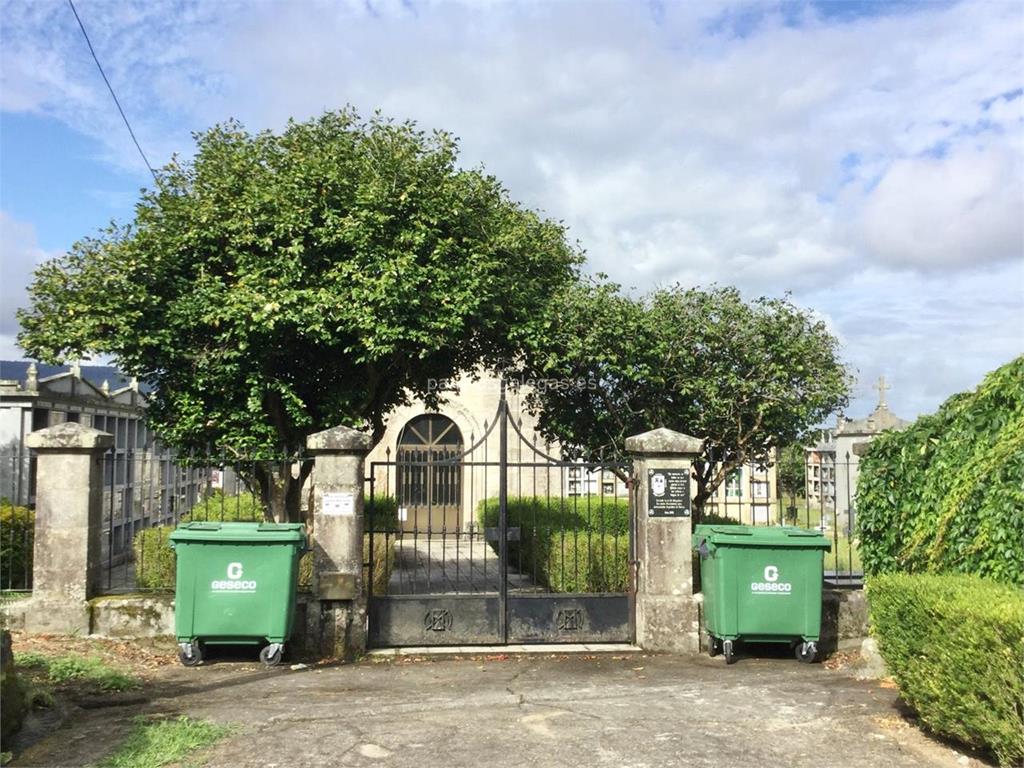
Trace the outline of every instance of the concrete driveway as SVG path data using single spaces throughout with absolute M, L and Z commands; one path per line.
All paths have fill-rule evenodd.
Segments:
M 316 668 L 264 670 L 250 663 L 222 662 L 194 669 L 168 668 L 161 672 L 151 700 L 145 705 L 87 712 L 19 758 L 18 765 L 85 765 L 107 752 L 134 715 L 144 712 L 182 713 L 240 726 L 238 733 L 201 755 L 206 764 L 225 768 L 315 766 L 471 766 L 533 768 L 540 766 L 750 766 L 876 767 L 962 766 L 974 762 L 922 735 L 898 714 L 894 691 L 818 665 L 802 665 L 789 658 L 743 658 L 730 668 L 720 659 L 614 654 L 368 659 L 354 665 Z

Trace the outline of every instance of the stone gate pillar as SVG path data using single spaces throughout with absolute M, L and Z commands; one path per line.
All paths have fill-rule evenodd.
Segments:
M 349 659 L 363 652 L 366 646 L 366 603 L 363 582 L 364 484 L 364 460 L 371 447 L 371 436 L 343 425 L 308 436 L 307 449 L 316 458 L 313 473 L 313 569 L 312 586 L 315 599 L 307 614 L 307 636 L 315 637 L 321 655 Z
M 115 443 L 112 435 L 74 423 L 68 422 L 26 435 L 26 445 L 36 451 L 37 460 L 33 566 L 33 595 L 26 612 L 25 626 L 29 632 L 88 635 L 90 631 L 90 614 L 87 601 L 91 597 L 101 568 L 103 515 L 103 454 Z
M 626 451 L 633 455 L 636 480 L 636 549 L 638 562 L 636 604 L 636 642 L 643 650 L 694 653 L 699 651 L 699 615 L 692 588 L 692 523 L 690 503 L 690 475 L 692 463 L 702 448 L 702 440 L 665 428 L 661 428 L 627 438 Z

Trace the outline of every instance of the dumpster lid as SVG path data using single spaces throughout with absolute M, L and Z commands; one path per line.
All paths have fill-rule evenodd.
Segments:
M 301 543 L 305 541 L 304 523 L 228 522 L 214 522 L 192 522 L 179 526 L 169 537 L 172 543 L 184 541 L 191 542 L 240 542 L 263 543 L 273 542 L 284 543 Z
M 694 534 L 695 546 L 699 546 L 700 540 L 706 540 L 715 545 L 757 547 L 786 547 L 831 549 L 831 542 L 818 531 L 791 526 L 706 525 L 697 525 Z

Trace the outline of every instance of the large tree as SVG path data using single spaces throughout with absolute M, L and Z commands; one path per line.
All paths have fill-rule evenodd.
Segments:
M 457 167 L 457 141 L 446 132 L 423 133 L 413 124 L 359 116 L 348 110 L 289 124 L 283 132 L 250 134 L 233 121 L 196 135 L 197 150 L 192 161 L 174 160 L 159 173 L 155 189 L 143 191 L 132 222 L 76 243 L 67 254 L 39 267 L 31 288 L 31 307 L 18 314 L 23 328 L 18 340 L 28 354 L 50 362 L 97 353 L 112 356 L 120 369 L 150 383 L 155 394 L 146 419 L 164 441 L 182 451 L 215 452 L 251 475 L 275 519 L 295 519 L 301 485 L 312 466 L 304 461 L 297 479 L 284 461 L 252 462 L 254 458 L 289 455 L 301 449 L 308 434 L 339 424 L 369 429 L 379 439 L 388 412 L 411 397 L 437 398 L 428 381 L 444 382 L 477 366 L 501 367 L 519 352 L 524 338 L 535 336 L 546 300 L 576 278 L 581 255 L 567 243 L 563 227 L 517 205 L 492 175 Z
M 771 463 L 777 448 L 796 442 L 808 429 L 847 403 L 849 378 L 838 356 L 838 342 L 822 321 L 785 298 L 759 298 L 746 302 L 735 288 L 685 289 L 674 287 L 656 291 L 641 299 L 631 299 L 607 281 L 577 283 L 557 296 L 524 361 L 522 374 L 547 381 L 528 395 L 527 404 L 538 414 L 545 437 L 559 442 L 567 454 L 591 460 L 621 458 L 626 437 L 661 425 L 706 439 L 703 453 L 695 467 L 697 491 L 694 501 L 698 511 L 731 471 L 749 462 Z

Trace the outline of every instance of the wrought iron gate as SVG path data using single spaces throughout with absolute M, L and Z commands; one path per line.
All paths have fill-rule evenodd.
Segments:
M 631 464 L 588 464 L 562 460 L 523 433 L 521 424 L 512 420 L 503 384 L 497 413 L 478 439 L 471 434 L 465 452 L 402 449 L 370 464 L 366 500 L 369 642 L 374 646 L 629 642 L 633 641 L 634 535 Z M 447 506 L 444 514 L 436 514 L 435 503 Z M 454 498 L 457 513 L 450 514 Z

